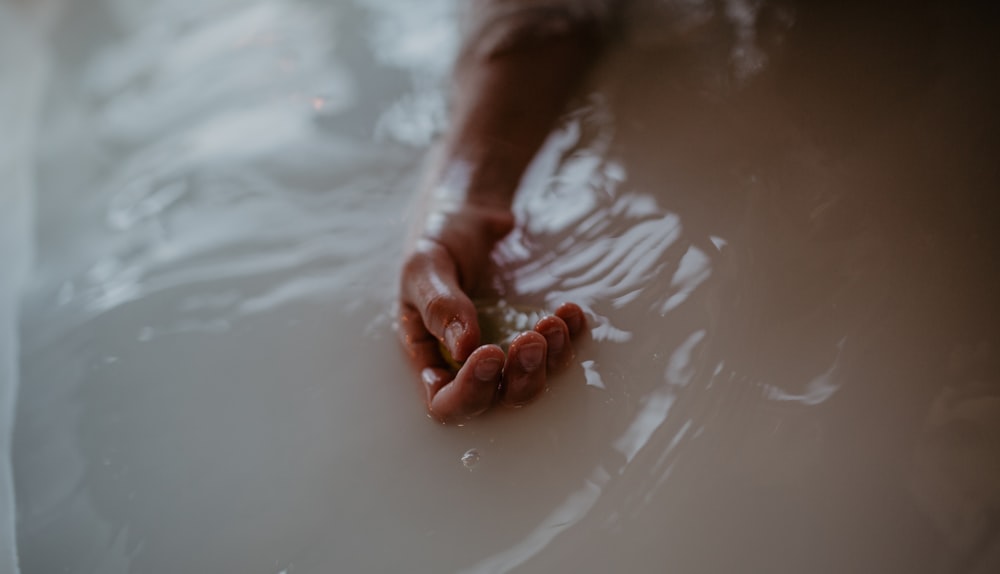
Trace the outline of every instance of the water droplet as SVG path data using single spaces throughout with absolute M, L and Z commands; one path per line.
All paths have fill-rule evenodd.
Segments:
M 471 471 L 481 460 L 481 455 L 478 449 L 472 448 L 467 451 L 462 455 L 461 460 L 463 466 Z

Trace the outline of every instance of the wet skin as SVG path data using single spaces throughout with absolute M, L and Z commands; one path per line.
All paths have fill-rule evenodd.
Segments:
M 490 251 L 511 225 L 510 216 L 504 210 L 477 208 L 451 214 L 441 225 L 427 231 L 416 242 L 406 261 L 401 278 L 399 333 L 403 346 L 417 370 L 425 390 L 428 412 L 436 418 L 445 421 L 474 417 L 495 405 L 520 406 L 530 401 L 544 390 L 548 376 L 565 369 L 574 357 L 573 340 L 585 331 L 587 322 L 583 311 L 574 303 L 565 303 L 536 323 L 533 330 L 519 334 L 512 342 L 506 355 L 496 344 L 482 344 L 476 308 L 469 295 L 480 287 L 479 280 L 488 272 Z M 463 364 L 456 373 L 442 354 L 439 342 L 445 346 L 453 359 Z
M 428 412 L 441 421 L 463 420 L 481 413 L 495 405 L 521 406 L 539 395 L 544 389 L 549 376 L 567 367 L 574 356 L 573 343 L 586 329 L 586 316 L 576 304 L 566 303 L 513 340 L 506 354 L 499 346 L 483 342 L 472 299 L 488 281 L 490 254 L 496 243 L 516 226 L 510 206 L 524 171 L 565 108 L 572 93 L 597 55 L 600 40 L 595 23 L 551 10 L 537 10 L 525 1 L 529 11 L 487 20 L 488 26 L 470 34 L 455 66 L 450 127 L 418 193 L 418 206 L 401 273 L 398 333 L 425 389 Z M 441 344 L 461 366 L 456 372 L 441 354 Z M 511 6 L 510 0 L 495 1 L 498 6 Z M 489 1 L 478 4 L 489 9 Z

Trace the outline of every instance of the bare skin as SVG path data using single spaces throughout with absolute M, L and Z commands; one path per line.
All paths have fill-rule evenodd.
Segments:
M 543 391 L 549 376 L 569 366 L 574 354 L 573 340 L 586 330 L 586 316 L 576 304 L 566 303 L 513 341 L 506 355 L 497 345 L 482 344 L 473 298 L 487 284 L 491 250 L 516 225 L 510 207 L 524 171 L 544 141 L 598 51 L 596 24 L 557 13 L 536 11 L 529 15 L 508 16 L 486 28 L 487 33 L 468 41 L 454 71 L 452 126 L 420 191 L 420 213 L 411 234 L 401 274 L 399 335 L 426 391 L 428 413 L 443 422 L 473 417 L 496 405 L 519 406 L 530 401 Z M 440 353 L 439 341 L 462 366 L 456 373 Z

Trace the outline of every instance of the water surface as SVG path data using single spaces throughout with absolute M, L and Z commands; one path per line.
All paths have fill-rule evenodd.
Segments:
M 1000 563 L 1000 386 L 996 331 L 997 97 L 986 54 L 997 47 L 980 13 L 942 6 L 838 8 L 811 11 L 788 4 L 641 5 L 525 178 L 516 206 L 520 226 L 496 250 L 496 287 L 516 303 L 544 308 L 575 300 L 592 316 L 594 328 L 569 372 L 527 409 L 497 412 L 455 428 L 428 420 L 391 326 L 397 272 L 408 207 L 426 149 L 445 126 L 444 83 L 460 32 L 449 2 L 146 1 L 84 0 L 64 7 L 51 33 L 51 67 L 34 161 L 37 265 L 21 310 L 21 381 L 13 455 L 22 572 L 607 572 L 992 572 Z

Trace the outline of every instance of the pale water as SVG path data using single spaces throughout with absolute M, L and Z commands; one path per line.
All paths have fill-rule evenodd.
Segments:
M 460 36 L 453 4 L 441 1 L 79 0 L 40 16 L 18 1 L 2 8 L 25 19 L 20 59 L 0 71 L 21 85 L 21 130 L 21 211 L 20 261 L 36 255 L 20 309 L 20 379 L 12 453 L 20 562 L 23 573 L 604 572 L 996 572 L 1000 567 L 1000 362 L 997 317 L 998 99 L 991 14 L 940 6 L 804 10 L 791 4 L 681 3 L 640 6 L 527 176 L 516 207 L 521 224 L 497 251 L 497 286 L 516 304 L 551 308 L 568 299 L 585 307 L 594 327 L 571 369 L 529 408 L 496 412 L 462 426 L 441 426 L 429 420 L 392 328 L 392 308 L 408 207 L 426 149 L 446 124 L 444 82 Z

